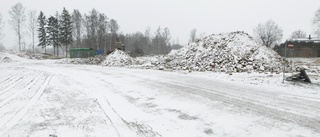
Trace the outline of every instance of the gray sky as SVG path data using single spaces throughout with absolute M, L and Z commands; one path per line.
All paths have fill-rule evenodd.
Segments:
M 186 44 L 189 38 L 190 31 L 195 27 L 199 33 L 204 32 L 208 35 L 215 33 L 219 33 L 235 31 L 245 31 L 251 35 L 254 27 L 259 23 L 263 23 L 270 19 L 276 22 L 284 31 L 284 36 L 283 40 L 287 39 L 293 31 L 300 29 L 304 31 L 308 34 L 312 34 L 312 21 L 315 12 L 320 6 L 320 0 L 0 0 L 0 12 L 3 16 L 5 23 L 4 38 L 0 40 L 5 46 L 11 46 L 15 45 L 16 38 L 12 29 L 8 22 L 9 18 L 8 12 L 15 3 L 20 2 L 27 8 L 26 11 L 34 9 L 38 11 L 42 10 L 46 16 L 53 15 L 57 11 L 61 12 L 64 6 L 70 13 L 74 9 L 79 9 L 82 14 L 87 13 L 94 8 L 100 12 L 105 14 L 110 18 L 116 19 L 120 26 L 120 32 L 127 33 L 131 33 L 139 31 L 144 32 L 148 26 L 151 28 L 152 33 L 156 30 L 158 26 L 170 28 L 172 36 L 172 40 L 176 41 L 179 39 L 180 44 Z M 31 39 L 27 34 L 24 38 L 28 45 Z

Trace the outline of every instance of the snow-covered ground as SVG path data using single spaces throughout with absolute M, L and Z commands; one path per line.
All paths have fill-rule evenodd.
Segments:
M 145 136 L 149 137 L 158 136 L 168 137 L 177 136 L 193 137 L 198 136 L 285 136 L 300 136 L 313 137 L 320 136 L 320 99 L 319 72 L 312 72 L 311 80 L 316 82 L 308 84 L 288 82 L 282 83 L 282 74 L 253 72 L 249 73 L 234 73 L 230 75 L 220 72 L 190 72 L 186 70 L 176 71 L 166 71 L 111 67 L 91 65 L 55 64 L 55 60 L 33 60 L 25 59 L 6 53 L 0 53 L 0 60 L 6 59 L 0 63 L 0 136 L 8 136 L 12 137 L 31 136 L 41 137 L 46 136 L 56 137 L 87 136 L 121 136 L 125 137 L 138 136 Z

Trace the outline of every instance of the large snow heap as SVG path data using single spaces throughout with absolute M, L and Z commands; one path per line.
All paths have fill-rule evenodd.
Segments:
M 181 49 L 170 52 L 166 59 L 166 67 L 169 67 L 173 69 L 178 69 L 200 71 L 210 71 L 233 72 L 256 71 L 261 72 L 279 72 L 281 69 L 281 64 L 282 58 L 275 52 L 271 49 L 262 46 L 254 41 L 253 38 L 246 33 L 242 32 L 232 32 L 230 33 L 214 34 L 206 37 L 193 43 L 191 43 L 187 46 Z
M 14 61 L 10 58 L 8 57 L 1 58 L 0 56 L 0 63 L 10 63 Z
M 133 59 L 132 57 L 123 51 L 121 50 L 117 50 L 117 49 L 112 52 L 112 53 L 107 56 L 106 55 L 105 61 L 102 62 L 102 65 L 106 66 L 115 67 L 122 67 L 132 65 Z

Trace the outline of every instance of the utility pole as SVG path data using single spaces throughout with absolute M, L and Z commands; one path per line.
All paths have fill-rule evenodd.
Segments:
M 285 63 L 286 57 L 287 43 L 287 39 L 284 44 L 284 50 L 285 54 L 283 64 L 283 84 L 285 80 L 285 70 L 286 66 L 285 68 L 286 64 L 286 61 Z

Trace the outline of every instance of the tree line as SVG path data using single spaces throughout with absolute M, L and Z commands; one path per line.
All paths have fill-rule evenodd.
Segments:
M 68 51 L 68 46 L 72 44 L 73 43 L 72 26 L 71 16 L 67 10 L 64 7 L 61 15 L 58 14 L 58 12 L 55 16 L 51 16 L 47 19 L 43 12 L 41 10 L 38 19 L 38 30 L 37 28 L 38 34 L 39 42 L 38 46 L 40 46 L 45 49 L 44 50 L 46 54 L 46 50 L 47 46 L 52 46 L 54 50 L 54 55 L 59 55 L 59 49 L 60 45 L 65 47 L 65 51 Z M 67 58 L 67 53 L 66 56 Z
M 55 15 L 47 16 L 41 10 L 38 16 L 37 12 L 33 10 L 28 12 L 28 19 L 25 13 L 25 7 L 20 3 L 18 3 L 13 6 L 9 12 L 10 18 L 9 22 L 13 29 L 17 37 L 18 49 L 23 50 L 23 41 L 24 33 L 23 29 L 27 26 L 29 33 L 32 37 L 32 51 L 34 54 L 34 49 L 36 45 L 43 48 L 46 54 L 46 49 L 48 46 L 53 47 L 55 55 L 59 55 L 59 50 L 63 50 L 64 53 L 70 48 L 90 48 L 107 51 L 112 51 L 115 47 L 116 40 L 119 39 L 124 45 L 126 50 L 136 56 L 154 54 L 165 54 L 174 49 L 182 47 L 178 42 L 174 43 L 171 42 L 171 36 L 169 28 L 165 27 L 165 28 L 158 27 L 155 32 L 151 32 L 150 28 L 147 28 L 144 33 L 138 32 L 129 34 L 119 33 L 120 26 L 115 19 L 111 19 L 105 14 L 93 9 L 87 13 L 83 14 L 78 10 L 73 10 L 71 14 L 64 7 L 60 15 L 57 11 Z M 270 20 L 266 22 L 258 24 L 254 29 L 254 36 L 263 46 L 271 47 L 280 42 L 283 37 L 283 30 L 274 21 Z M 320 8 L 314 13 L 314 18 L 312 22 L 314 26 L 314 34 L 320 37 Z M 305 32 L 301 29 L 296 31 L 292 32 L 291 38 L 301 38 L 307 37 Z M 190 33 L 190 37 L 189 42 L 193 42 L 200 38 L 197 35 L 197 30 L 193 29 Z M 3 19 L 0 12 L 0 39 L 4 36 L 1 32 L 2 32 L 4 25 Z M 38 37 L 38 44 L 35 44 L 36 37 Z
M 259 23 L 254 29 L 254 35 L 257 41 L 261 43 L 263 45 L 270 48 L 275 45 L 278 46 L 279 42 L 282 40 L 283 36 L 283 31 L 280 26 L 279 26 L 272 20 L 270 20 L 264 23 Z M 312 23 L 314 27 L 314 34 L 317 36 L 315 37 L 320 37 L 320 7 L 315 13 L 313 18 Z M 308 37 L 305 31 L 304 31 L 300 29 L 297 30 L 292 32 L 290 36 L 291 39 L 300 38 L 306 38 Z
M 136 56 L 138 55 L 159 54 L 166 54 L 175 48 L 182 47 L 178 43 L 174 44 L 170 43 L 171 37 L 169 28 L 163 28 L 159 27 L 154 34 L 151 34 L 151 30 L 147 28 L 147 33 L 143 34 L 139 32 L 128 34 L 119 33 L 120 26 L 116 19 L 109 19 L 109 17 L 103 13 L 101 13 L 95 9 L 93 9 L 87 13 L 83 14 L 78 10 L 73 10 L 71 14 L 67 9 L 63 8 L 63 9 L 60 15 L 57 11 L 55 15 L 46 16 L 41 10 L 38 16 L 35 10 L 28 12 L 28 21 L 25 13 L 25 7 L 20 3 L 15 4 L 8 13 L 11 15 L 10 23 L 16 34 L 18 39 L 18 47 L 19 51 L 23 50 L 23 45 L 22 41 L 23 37 L 23 29 L 26 24 L 32 39 L 32 52 L 34 53 L 35 45 L 44 49 L 44 53 L 47 53 L 47 47 L 53 47 L 53 55 L 59 55 L 59 50 L 66 52 L 70 48 L 90 48 L 98 50 L 103 50 L 106 52 L 111 51 L 115 48 L 117 39 L 121 41 L 129 52 Z M 0 15 L 0 33 L 3 28 L 1 14 Z M 35 38 L 38 37 L 38 44 L 35 44 Z

